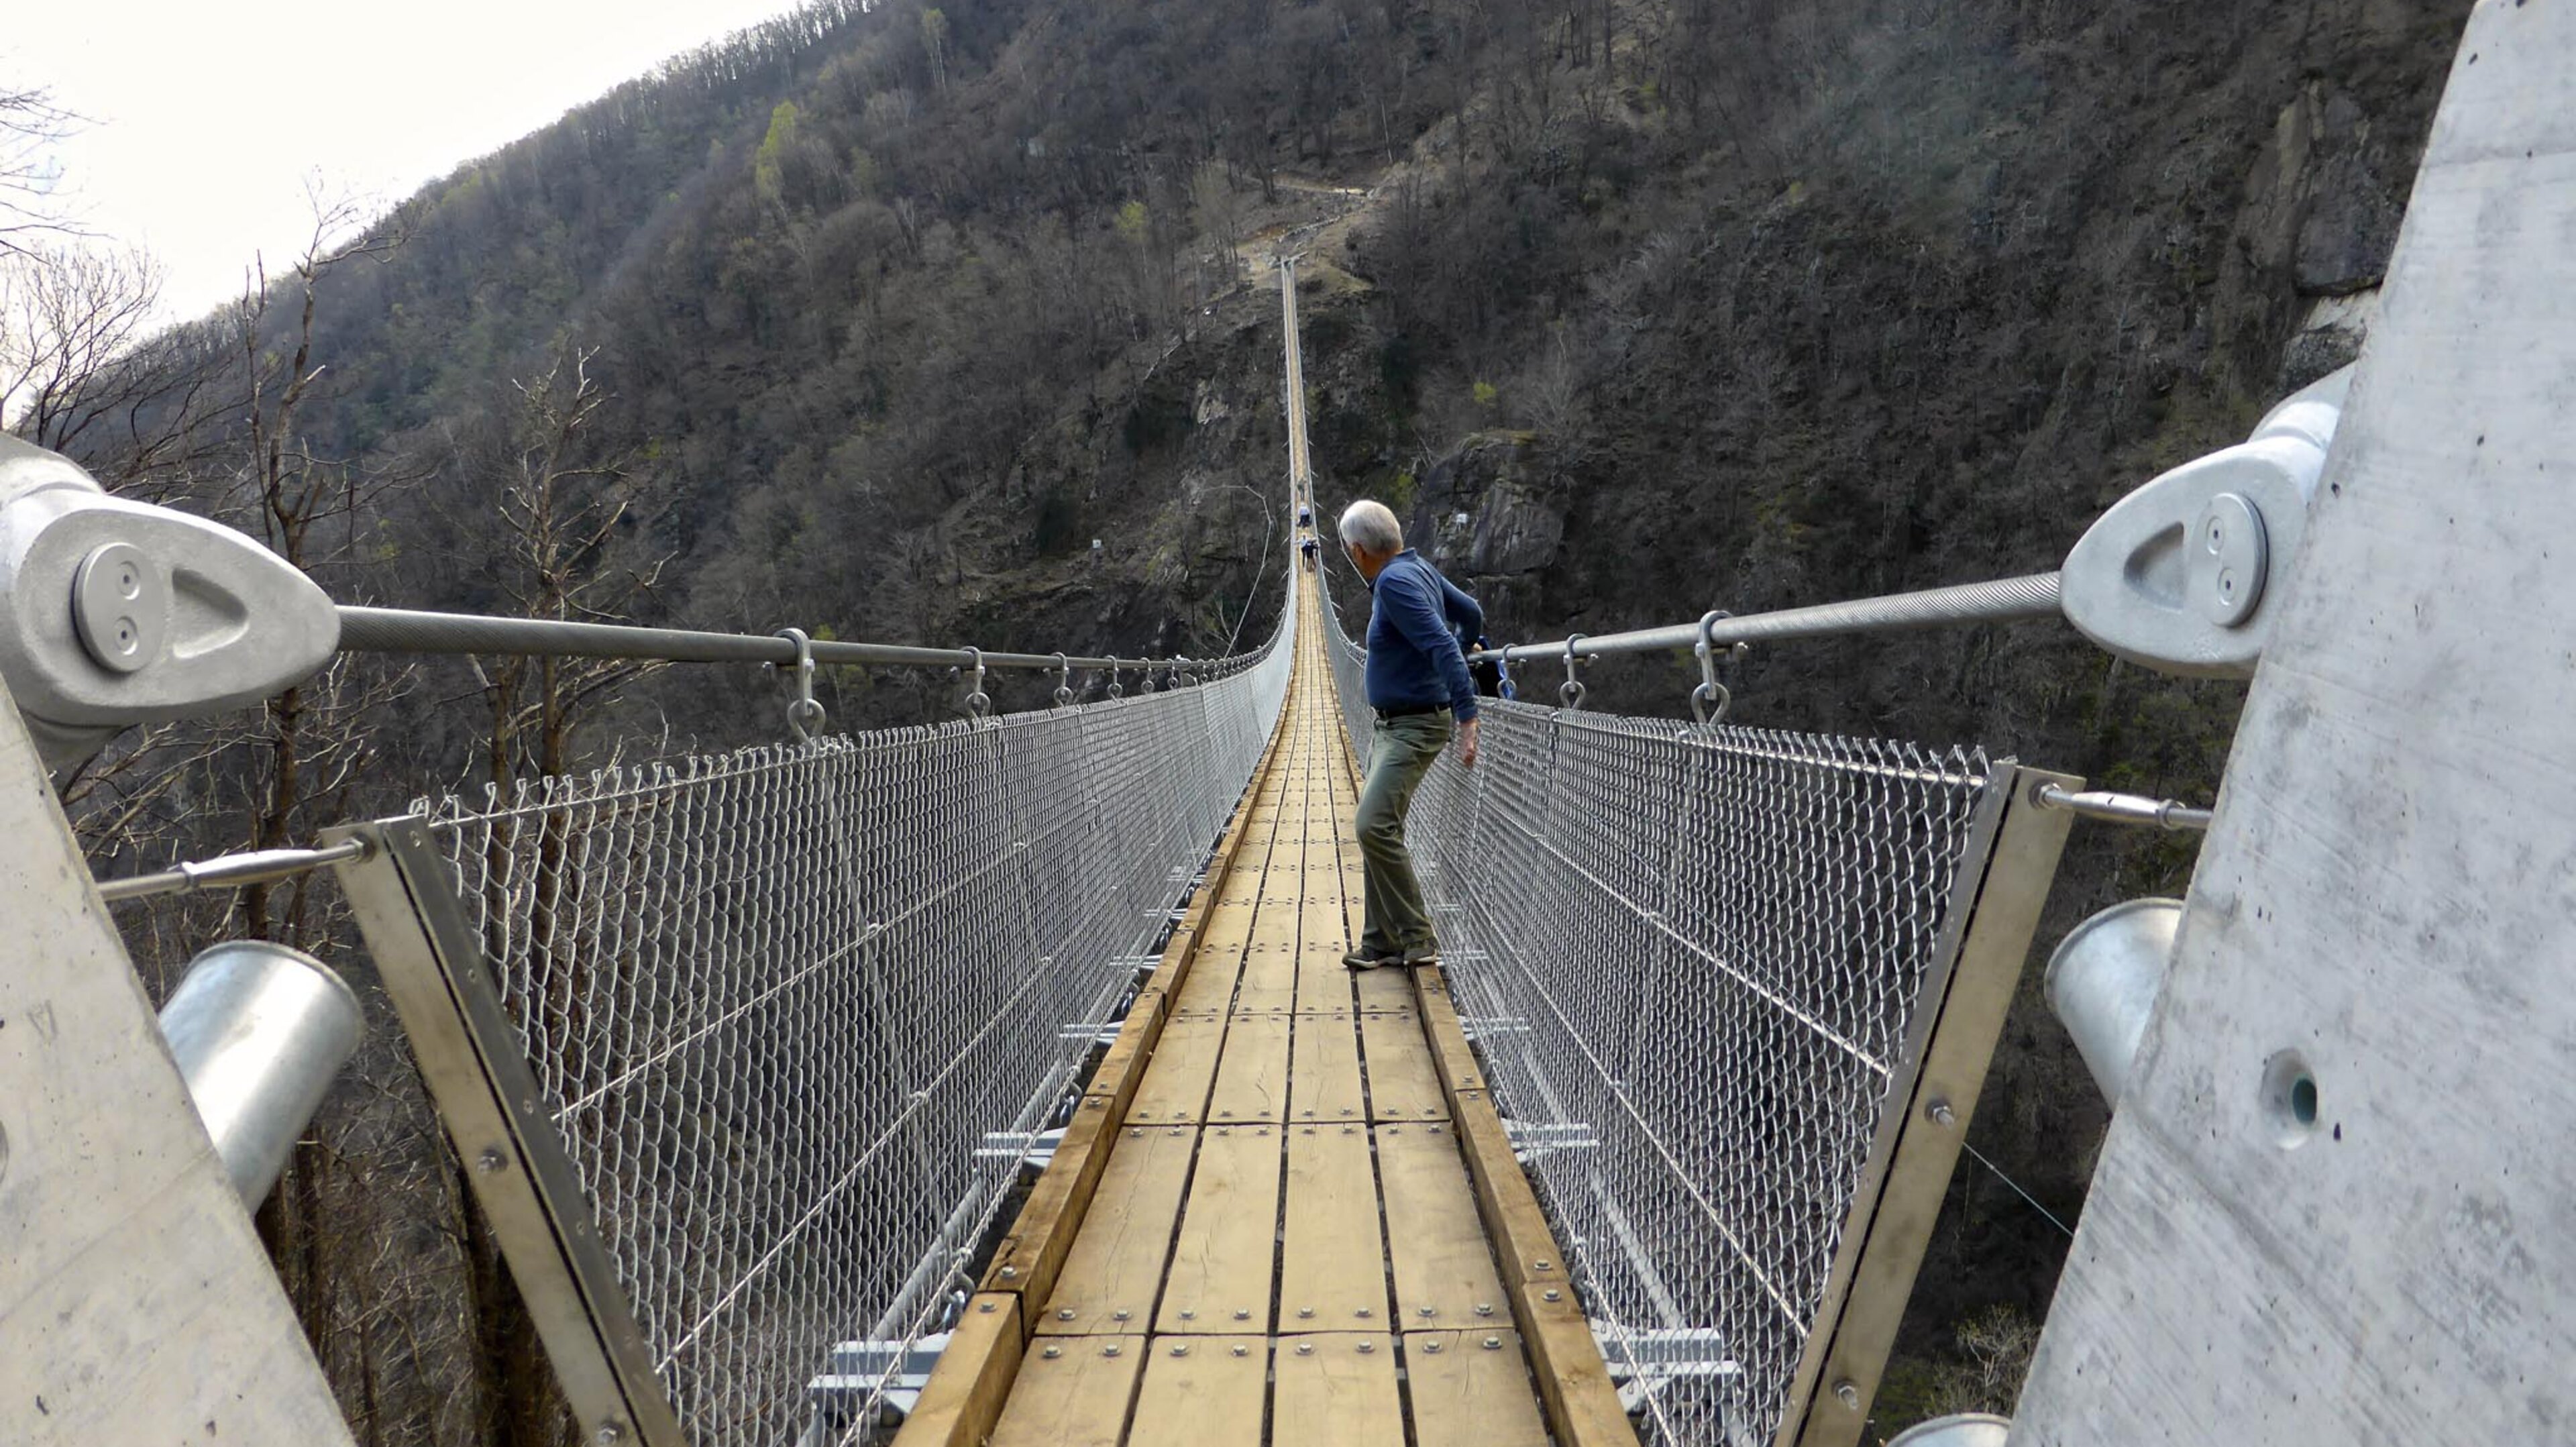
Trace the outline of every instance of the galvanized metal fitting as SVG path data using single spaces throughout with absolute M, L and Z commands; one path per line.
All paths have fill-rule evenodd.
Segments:
M 790 640 L 796 648 L 796 657 L 786 667 L 792 671 L 789 683 L 793 696 L 786 712 L 790 731 L 799 743 L 813 743 L 825 719 L 825 709 L 814 696 L 813 686 L 816 666 L 809 636 L 801 629 L 790 627 L 779 630 L 776 636 Z M 775 672 L 780 665 L 772 664 L 770 668 Z
M 1559 690 L 1561 705 L 1568 710 L 1580 710 L 1587 692 L 1577 673 L 1578 663 L 1583 660 L 1578 656 L 1577 645 L 1589 635 L 1578 633 L 1569 636 L 1564 643 L 1564 661 L 1565 679 Z
M 1712 727 L 1721 722 L 1731 702 L 1731 693 L 1718 678 L 1717 651 L 1712 635 L 1717 622 L 1733 615 L 1724 610 L 1711 610 L 1699 620 L 1697 641 L 1693 650 L 1700 664 L 1701 682 L 1692 692 L 1690 702 L 1695 719 L 1702 727 Z M 1749 647 L 1739 642 L 1728 651 L 1730 657 L 1741 657 Z

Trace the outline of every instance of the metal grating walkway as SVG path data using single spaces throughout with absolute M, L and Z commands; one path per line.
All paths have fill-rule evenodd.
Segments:
M 1507 1288 L 1485 1222 L 1497 1209 L 1519 1216 L 1525 1243 L 1537 1218 L 1435 970 L 1352 973 L 1339 962 L 1359 927 L 1360 867 L 1348 828 L 1357 788 L 1326 663 L 1320 609 L 1301 595 L 1295 672 L 1279 732 L 1201 897 L 1103 1067 L 900 1440 L 1031 1447 L 1322 1442 L 1430 1447 L 1542 1447 L 1568 1390 L 1624 1436 L 1597 1355 L 1564 1293 L 1544 1289 L 1581 1335 L 1579 1349 L 1524 1350 L 1515 1288 Z M 1514 1199 L 1479 1199 L 1477 1183 L 1506 1171 Z M 1563 1360 L 1574 1382 L 1532 1376 L 1532 1358 Z

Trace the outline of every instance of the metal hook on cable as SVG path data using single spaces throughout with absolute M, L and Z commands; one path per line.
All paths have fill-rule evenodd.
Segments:
M 1700 618 L 1694 652 L 1700 664 L 1701 681 L 1690 696 L 1691 707 L 1698 725 L 1712 728 L 1722 720 L 1731 703 L 1731 692 L 1719 681 L 1715 648 L 1712 638 L 1715 623 L 1732 615 L 1724 610 L 1711 610 Z M 1738 641 L 1728 652 L 1730 657 L 1740 657 L 1749 650 L 1746 644 Z
M 1109 682 L 1105 695 L 1112 700 L 1123 698 L 1124 690 L 1119 680 L 1120 662 L 1116 656 L 1112 655 L 1109 660 Z
M 1072 669 L 1066 655 L 1060 651 L 1052 655 L 1056 664 L 1058 683 L 1053 693 L 1054 704 L 1059 708 L 1072 704 L 1074 696 L 1070 681 Z
M 966 710 L 973 719 L 980 723 L 988 719 L 991 709 L 991 700 L 985 689 L 987 671 L 980 649 L 968 647 L 963 650 L 968 655 L 968 665 L 972 670 L 971 688 L 965 699 Z
M 1577 644 L 1589 635 L 1577 633 L 1569 636 L 1564 645 L 1565 682 L 1560 686 L 1559 695 L 1562 706 L 1569 710 L 1579 710 L 1588 691 L 1577 675 L 1578 658 Z
M 787 639 L 796 647 L 796 657 L 787 667 L 794 671 L 790 686 L 794 694 L 786 712 L 790 730 L 799 743 L 813 742 L 825 720 L 825 709 L 814 696 L 813 687 L 816 669 L 811 640 L 803 630 L 790 627 L 779 630 L 776 636 Z M 774 672 L 781 666 L 774 663 L 767 666 Z

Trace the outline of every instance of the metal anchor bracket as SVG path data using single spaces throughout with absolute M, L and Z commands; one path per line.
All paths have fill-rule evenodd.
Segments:
M 59 770 L 85 759 L 126 726 L 216 713 L 253 704 L 315 674 L 337 653 L 341 626 L 336 605 L 306 576 L 242 532 L 174 510 L 109 496 L 84 470 L 58 454 L 0 434 L 0 675 L 28 723 L 47 767 Z
M 2275 572 L 2295 554 L 2352 378 L 2347 366 L 2277 404 L 2244 442 L 2183 464 L 2142 485 L 2103 514 L 2070 551 L 2061 574 L 2060 604 L 2067 619 L 2100 646 L 2117 655 L 2164 671 L 2197 676 L 2248 676 L 2259 658 L 2276 612 Z

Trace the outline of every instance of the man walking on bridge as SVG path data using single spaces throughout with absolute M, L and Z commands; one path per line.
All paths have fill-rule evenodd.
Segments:
M 1462 765 L 1473 766 L 1478 754 L 1477 701 L 1458 636 L 1477 637 L 1484 629 L 1481 607 L 1403 543 L 1400 524 L 1386 505 L 1362 499 L 1344 510 L 1337 528 L 1346 553 L 1374 592 L 1367 634 L 1366 694 L 1375 716 L 1374 737 L 1354 823 L 1364 866 L 1364 928 L 1357 948 L 1344 956 L 1345 965 L 1362 970 L 1388 963 L 1423 964 L 1438 959 L 1438 945 L 1403 835 L 1405 817 L 1417 784 L 1451 738 L 1454 715 Z

